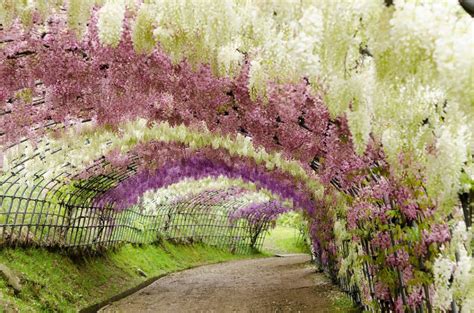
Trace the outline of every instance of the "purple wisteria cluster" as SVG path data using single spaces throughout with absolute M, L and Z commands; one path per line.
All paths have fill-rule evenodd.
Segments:
M 234 187 L 215 189 L 208 189 L 197 194 L 193 194 L 191 193 L 180 197 L 172 201 L 171 204 L 175 203 L 186 202 L 191 202 L 204 203 L 210 205 L 220 205 L 230 201 L 241 195 L 249 191 L 243 188 L 234 186 Z
M 266 222 L 270 222 L 276 220 L 278 216 L 284 213 L 288 212 L 292 210 L 290 207 L 283 205 L 280 201 L 276 200 L 271 200 L 271 201 L 260 203 L 252 203 L 238 209 L 231 214 L 230 217 L 231 220 L 244 219 L 254 224 L 259 223 Z
M 98 197 L 95 201 L 96 205 L 103 206 L 113 204 L 117 210 L 124 209 L 138 203 L 140 196 L 147 191 L 165 187 L 172 184 L 176 183 L 185 178 L 199 179 L 207 177 L 215 177 L 224 176 L 230 178 L 240 178 L 246 181 L 256 183 L 257 186 L 267 189 L 285 199 L 291 199 L 297 207 L 304 209 L 308 212 L 312 212 L 314 207 L 313 202 L 304 194 L 295 190 L 292 186 L 283 183 L 275 179 L 268 173 L 263 172 L 254 167 L 248 167 L 245 163 L 232 166 L 228 165 L 223 162 L 209 159 L 197 156 L 192 157 L 180 160 L 179 162 L 170 162 L 164 166 L 154 171 L 145 170 L 120 183 L 119 185 Z

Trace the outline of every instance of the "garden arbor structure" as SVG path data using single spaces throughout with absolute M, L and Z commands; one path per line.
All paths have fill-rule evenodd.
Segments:
M 0 192 L 0 226 L 4 244 L 35 244 L 64 247 L 91 246 L 102 248 L 120 242 L 154 242 L 161 236 L 182 241 L 202 241 L 241 250 L 260 244 L 262 231 L 282 212 L 298 209 L 308 220 L 313 249 L 320 266 L 359 302 L 369 309 L 387 311 L 458 311 L 470 307 L 464 294 L 471 262 L 466 226 L 470 226 L 473 171 L 473 119 L 474 23 L 456 1 L 348 1 L 336 4 L 331 1 L 304 2 L 176 1 L 113 1 L 71 0 L 52 4 L 48 1 L 4 2 L 0 5 L 1 43 L 0 128 L 3 159 Z
M 202 242 L 219 246 L 230 247 L 233 251 L 240 252 L 261 246 L 262 236 L 275 216 L 262 214 L 250 224 L 242 220 L 237 221 L 232 219 L 232 214 L 251 203 L 262 201 L 270 201 L 270 197 L 258 194 L 253 183 L 247 185 L 242 181 L 229 182 L 220 180 L 217 176 L 213 178 L 214 184 L 194 195 L 189 185 L 179 186 L 187 191 L 181 191 L 181 198 L 177 198 L 180 190 L 172 190 L 164 193 L 175 200 L 156 202 L 156 198 L 147 208 L 137 205 L 117 210 L 113 204 L 93 202 L 98 197 L 127 179 L 136 175 L 138 164 L 137 156 L 130 156 L 130 162 L 124 167 L 112 167 L 105 173 L 81 180 L 77 175 L 70 177 L 73 167 L 66 163 L 52 178 L 46 178 L 43 171 L 36 172 L 28 183 L 21 179 L 26 164 L 33 160 L 29 157 L 16 160 L 11 172 L 3 177 L 1 224 L 2 232 L 2 244 L 25 244 L 66 248 L 105 248 L 122 243 L 151 243 L 166 239 L 181 242 Z M 86 175 L 91 172 L 102 171 L 110 165 L 102 156 L 80 174 Z M 185 172 L 173 180 L 170 174 L 160 173 L 162 179 L 170 179 L 166 184 L 185 179 Z M 46 148 L 42 157 L 39 149 L 31 158 L 46 158 L 49 152 L 58 153 L 58 150 Z M 231 189 L 230 182 L 242 188 Z M 198 180 L 193 183 L 206 186 L 204 182 Z M 203 172 L 202 174 L 210 175 L 213 173 Z M 68 177 L 67 184 L 62 180 Z M 240 200 L 232 199 L 238 195 Z M 250 218 L 251 214 L 244 216 Z

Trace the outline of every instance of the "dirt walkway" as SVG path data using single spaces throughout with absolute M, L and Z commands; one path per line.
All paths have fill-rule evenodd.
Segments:
M 102 312 L 251 312 L 335 312 L 331 299 L 340 293 L 323 274 L 316 274 L 309 263 L 309 255 L 295 255 L 288 257 L 278 257 L 236 261 L 200 267 L 169 275 L 159 280 L 142 290 L 105 308 Z

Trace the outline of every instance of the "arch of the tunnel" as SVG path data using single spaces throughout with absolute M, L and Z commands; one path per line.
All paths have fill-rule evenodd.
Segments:
M 138 165 L 136 164 L 137 158 L 133 156 L 133 152 L 125 154 L 131 154 L 130 163 L 125 170 L 116 167 L 109 170 L 107 174 L 99 175 L 99 178 L 90 179 L 81 184 L 76 184 L 77 190 L 70 195 L 69 201 L 81 197 L 91 198 L 103 193 L 114 186 L 119 182 L 123 181 L 137 172 Z M 48 152 L 52 154 L 60 150 L 52 151 L 47 149 L 41 153 L 37 153 L 32 157 L 27 157 L 23 159 L 16 160 L 9 175 L 5 178 L 3 183 L 6 184 L 15 179 L 19 181 L 20 177 L 25 173 L 25 168 L 24 163 L 35 157 L 41 159 L 46 158 Z M 79 180 L 78 173 L 79 169 L 67 162 L 63 167 L 63 171 L 58 173 L 51 181 L 58 181 L 54 186 L 56 190 L 61 189 L 61 181 L 66 181 L 63 185 L 67 185 L 67 180 Z M 104 168 L 111 165 L 105 159 L 104 155 L 87 168 L 81 171 L 92 172 L 94 168 Z M 35 179 L 34 183 L 43 186 L 48 189 L 46 186 L 52 182 L 46 182 L 42 177 L 44 173 L 38 172 L 34 174 Z M 252 161 L 249 157 L 245 159 Z M 203 148 L 202 150 L 209 148 Z
M 224 163 L 215 163 L 206 158 L 200 158 L 199 161 L 210 163 L 201 171 L 197 172 L 186 172 L 176 181 L 171 181 L 165 182 L 165 185 L 161 185 L 154 187 L 148 187 L 142 190 L 137 187 L 142 181 L 139 172 L 137 175 L 131 176 L 129 180 L 123 180 L 121 184 L 116 185 L 96 198 L 101 205 L 118 203 L 113 198 L 114 193 L 120 196 L 120 197 L 124 195 L 120 190 L 124 188 L 128 190 L 139 190 L 139 194 L 136 194 L 137 200 L 141 195 L 150 190 L 162 188 L 186 178 L 195 177 L 192 175 L 197 175 L 200 177 L 217 177 L 223 175 L 232 178 L 240 178 L 245 181 L 254 183 L 261 188 L 268 188 L 267 184 L 273 183 L 277 185 L 278 181 L 266 172 L 250 172 L 256 174 L 250 177 L 240 176 L 238 171 L 241 167 L 226 164 Z M 161 168 L 163 169 L 171 167 L 181 167 L 189 170 L 193 164 L 188 162 L 184 163 L 180 161 L 173 161 Z M 163 179 L 167 178 L 166 173 L 160 172 L 160 168 L 155 172 L 140 172 L 145 175 L 144 179 L 157 176 Z M 304 201 L 311 201 L 309 194 L 307 199 L 298 199 L 298 193 L 283 195 L 294 201 L 304 203 L 310 205 Z M 213 171 L 223 169 L 221 168 L 226 168 L 226 172 L 210 173 L 208 171 Z M 261 181 L 257 180 L 260 175 L 264 175 Z M 290 186 L 283 186 L 288 190 Z M 311 209 L 309 206 L 305 209 Z
M 107 167 L 111 168 L 107 173 L 96 176 L 84 181 L 76 180 L 78 177 L 77 169 L 69 163 L 63 164 L 63 170 L 51 179 L 46 179 L 43 171 L 35 173 L 35 178 L 33 184 L 26 185 L 22 185 L 18 183 L 24 171 L 24 164 L 28 159 L 20 160 L 16 166 L 17 171 L 9 173 L 4 180 L 3 186 L 9 185 L 2 194 L 2 200 L 5 198 L 12 198 L 10 206 L 7 212 L 7 216 L 19 207 L 20 203 L 15 204 L 15 199 L 22 199 L 19 201 L 26 201 L 25 208 L 31 200 L 36 202 L 31 213 L 33 220 L 36 213 L 36 204 L 41 203 L 40 211 L 37 220 L 37 224 L 40 224 L 41 215 L 46 219 L 50 218 L 55 219 L 57 224 L 61 216 L 49 210 L 52 206 L 57 205 L 66 209 L 77 207 L 84 207 L 92 203 L 92 199 L 104 193 L 126 179 L 134 176 L 137 172 L 137 157 L 133 155 L 130 158 L 130 162 L 125 168 L 121 167 L 117 168 L 109 164 L 104 156 L 100 158 L 92 165 L 85 170 L 87 170 L 99 167 L 103 168 Z M 189 204 L 186 209 L 195 212 L 204 208 L 210 211 L 214 206 L 203 203 L 197 196 L 190 207 Z M 233 203 L 229 201 L 220 205 L 221 209 L 225 209 L 229 215 L 232 211 L 244 205 L 236 201 Z M 74 188 L 63 189 L 71 185 L 68 181 L 72 181 Z M 181 206 L 171 206 L 172 210 L 178 210 Z M 12 225 L 16 224 L 18 215 L 15 215 Z M 36 154 L 33 156 L 39 158 L 44 157 L 44 155 Z M 43 236 L 44 226 L 39 236 L 41 239 Z M 3 231 L 4 235 L 8 228 L 4 226 Z M 22 222 L 27 214 L 25 209 Z M 36 198 L 31 196 L 37 191 Z M 35 232 L 35 237 L 37 231 L 40 227 L 36 227 Z M 53 239 L 57 236 L 55 232 Z
M 84 169 L 75 166 L 65 160 L 65 164 L 61 164 L 61 170 L 56 172 L 54 177 L 45 176 L 47 170 L 38 171 L 31 176 L 35 178 L 22 188 L 18 185 L 12 196 L 13 184 L 2 197 L 17 197 L 19 192 L 23 192 L 20 197 L 27 198 L 27 207 L 30 200 L 28 194 L 32 195 L 35 190 L 39 191 L 32 214 L 36 213 L 36 203 L 42 203 L 38 219 L 44 214 L 45 219 L 52 216 L 58 222 L 61 214 L 50 213 L 49 208 L 59 205 L 63 210 L 74 209 L 84 209 L 88 206 L 94 206 L 94 199 L 114 188 L 122 182 L 136 175 L 140 164 L 140 160 L 133 150 L 125 152 L 129 157 L 129 164 L 125 167 L 114 166 L 107 161 L 106 154 L 100 157 Z M 28 175 L 25 163 L 34 158 L 41 160 L 62 150 L 67 149 L 67 145 L 57 148 L 50 147 L 45 138 L 46 145 L 46 149 L 39 151 L 31 156 L 22 156 L 12 161 L 14 165 L 4 179 L 6 184 L 13 181 L 18 183 L 23 175 Z M 220 206 L 230 212 L 245 206 L 241 203 L 228 201 Z M 93 172 L 99 168 L 103 173 L 85 180 L 80 177 L 83 172 Z M 192 206 L 193 212 L 204 206 L 210 211 L 212 207 L 197 200 Z M 67 127 L 58 123 L 45 126 L 45 130 L 51 128 L 61 128 L 66 129 Z M 267 223 L 264 218 L 260 226 L 264 228 Z M 219 148 L 225 150 L 226 156 L 232 156 L 229 150 Z M 255 159 L 247 158 L 252 164 L 256 165 Z M 171 210 L 176 210 L 180 207 L 171 206 Z M 81 153 L 80 148 L 71 153 Z M 267 171 L 263 166 L 265 173 L 271 173 L 272 169 Z M 40 237 L 43 238 L 43 226 Z M 111 206 L 103 206 L 102 208 L 109 208 Z M 5 226 L 3 230 L 5 232 L 7 228 Z M 97 206 L 94 210 L 101 208 Z M 26 215 L 24 211 L 23 219 Z M 12 224 L 16 222 L 16 218 Z
M 216 197 L 220 199 L 221 190 L 209 190 L 195 195 L 190 198 L 172 203 L 161 204 L 157 206 L 154 214 L 161 216 L 167 216 L 162 230 L 164 235 L 173 240 L 189 240 L 196 241 L 208 239 L 207 243 L 214 244 L 223 244 L 232 243 L 235 249 L 238 241 L 243 241 L 243 246 L 247 245 L 254 248 L 260 248 L 264 240 L 265 230 L 270 226 L 270 218 L 259 216 L 259 221 L 256 223 L 250 219 L 232 219 L 232 214 L 241 209 L 248 206 L 249 202 L 243 202 L 239 199 L 232 199 L 216 204 L 213 198 Z M 200 221 L 198 217 L 204 217 L 204 221 Z M 204 230 L 204 233 L 199 234 L 199 230 Z M 185 235 L 191 231 L 191 236 Z M 222 234 L 223 227 L 225 234 Z
M 57 175 L 53 180 L 56 181 L 54 190 L 48 194 L 54 196 L 63 204 L 70 205 L 80 198 L 85 203 L 89 203 L 95 198 L 113 188 L 118 184 L 137 173 L 137 166 L 138 159 L 132 150 L 125 153 L 129 156 L 130 161 L 125 169 L 112 166 L 112 167 L 106 174 L 102 174 L 82 182 L 75 182 L 74 185 L 75 188 L 66 192 L 60 192 L 63 186 L 68 185 L 67 180 L 78 180 L 80 170 L 68 163 L 63 166 L 64 170 Z M 18 180 L 24 170 L 24 163 L 35 157 L 38 158 L 46 158 L 48 153 L 53 154 L 65 148 L 60 148 L 55 150 L 49 149 L 36 154 L 32 157 L 26 157 L 17 161 L 11 169 L 17 169 L 15 173 L 12 171 L 10 176 L 4 180 L 7 181 L 15 177 Z M 93 172 L 96 168 L 105 168 L 110 165 L 105 156 L 102 156 L 83 171 L 89 171 Z M 42 179 L 43 173 L 36 173 L 36 176 Z M 197 150 L 192 153 L 197 153 L 201 150 Z M 36 183 L 42 185 L 37 179 Z M 246 160 L 255 161 L 248 158 Z M 225 151 L 230 155 L 229 151 Z M 75 152 L 80 154 L 80 151 Z M 63 184 L 58 182 L 63 181 Z M 50 182 L 45 183 L 50 185 Z
M 74 189 L 65 191 L 63 187 L 68 186 L 67 179 L 73 180 L 78 177 L 77 169 L 69 163 L 63 164 L 63 170 L 50 180 L 45 180 L 44 176 L 44 172 L 38 172 L 34 174 L 35 178 L 33 184 L 26 185 L 22 187 L 18 182 L 25 170 L 25 163 L 34 158 L 45 158 L 48 153 L 53 154 L 59 151 L 62 148 L 55 150 L 49 149 L 24 158 L 16 160 L 11 172 L 6 177 L 1 185 L 11 185 L 2 193 L 2 198 L 10 197 L 15 198 L 25 198 L 26 201 L 35 200 L 47 202 L 51 204 L 49 200 L 53 198 L 62 205 L 69 206 L 73 205 L 77 200 L 81 200 L 83 204 L 91 203 L 92 199 L 106 192 L 137 173 L 136 156 L 130 156 L 130 163 L 126 168 L 112 168 L 108 173 L 94 177 L 83 182 L 74 182 Z M 92 170 L 98 167 L 104 168 L 111 165 L 106 160 L 104 155 L 91 165 L 85 171 Z M 31 197 L 35 190 L 39 191 L 36 200 Z M 29 192 L 31 196 L 24 196 Z M 17 188 L 13 191 L 15 184 Z M 13 209 L 10 207 L 9 212 Z

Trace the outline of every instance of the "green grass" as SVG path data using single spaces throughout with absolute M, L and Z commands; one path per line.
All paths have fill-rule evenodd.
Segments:
M 337 313 L 357 313 L 362 312 L 360 308 L 355 306 L 350 297 L 345 294 L 341 292 L 339 292 L 331 297 L 332 307 L 332 312 Z
M 97 303 L 136 286 L 149 278 L 184 269 L 199 265 L 220 262 L 229 260 L 253 257 L 259 255 L 235 255 L 219 249 L 201 245 L 186 246 L 164 243 L 160 245 L 148 245 L 140 247 L 129 245 L 124 246 L 103 256 L 85 257 L 73 259 L 65 255 L 40 249 L 30 248 L 5 248 L 0 250 L 0 263 L 9 267 L 21 278 L 23 289 L 19 295 L 15 295 L 12 289 L 7 285 L 6 281 L 0 278 L 0 311 L 8 311 L 31 312 L 50 312 L 54 311 L 73 312 L 92 304 Z M 147 278 L 140 276 L 137 272 L 137 268 L 147 273 Z
M 262 249 L 264 253 L 271 254 L 275 254 L 282 253 L 280 254 L 297 253 L 309 253 L 309 249 L 300 236 L 297 229 L 287 226 L 277 225 L 274 229 L 270 230 L 269 234 L 265 238 Z

